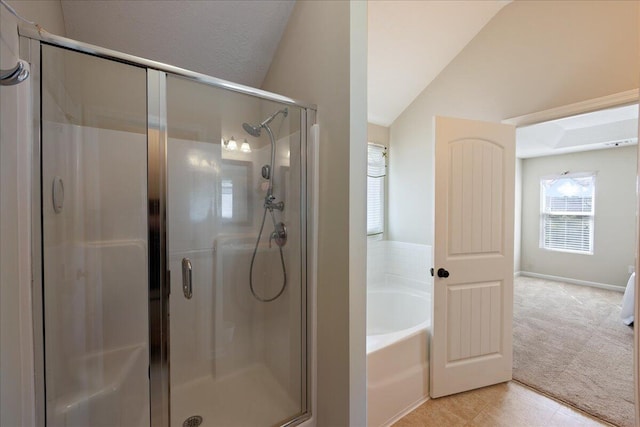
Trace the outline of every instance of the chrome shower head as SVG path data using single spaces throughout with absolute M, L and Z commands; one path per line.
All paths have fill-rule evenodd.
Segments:
M 243 129 L 249 134 L 255 137 L 259 137 L 261 133 L 261 127 L 263 126 L 253 126 L 247 123 L 243 123 Z
M 288 114 L 288 108 L 283 108 L 285 109 L 279 110 L 270 116 L 258 125 L 251 125 L 247 123 L 243 123 L 243 127 L 246 132 L 251 135 L 255 137 L 259 137 L 261 133 L 261 128 L 268 126 L 269 123 L 274 120 L 277 115 L 282 113 L 285 118 Z

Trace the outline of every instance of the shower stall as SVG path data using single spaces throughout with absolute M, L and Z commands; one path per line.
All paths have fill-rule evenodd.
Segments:
M 310 284 L 311 196 L 308 137 L 316 117 L 313 105 L 163 64 L 45 34 L 22 34 L 21 47 L 30 62 L 34 110 L 34 281 L 38 416 L 41 426 L 294 426 L 311 417 L 311 290 Z

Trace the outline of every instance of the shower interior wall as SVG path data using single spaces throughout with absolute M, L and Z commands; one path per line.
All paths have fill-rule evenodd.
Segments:
M 38 416 L 33 395 L 33 341 L 30 337 L 31 304 L 29 295 L 20 291 L 20 304 L 16 304 L 17 298 L 4 298 L 15 289 L 28 289 L 31 282 L 29 256 L 31 246 L 27 238 L 30 221 L 30 204 L 28 191 L 15 194 L 10 187 L 15 186 L 22 188 L 29 183 L 31 160 L 28 152 L 19 149 L 26 146 L 30 139 L 31 123 L 31 110 L 28 102 L 20 103 L 22 99 L 27 99 L 26 90 L 22 98 L 13 96 L 14 88 L 3 88 L 2 105 L 2 187 L 3 206 L 2 219 L 2 302 L 2 326 L 10 325 L 11 335 L 2 332 L 2 403 L 0 413 L 0 425 L 35 425 L 35 420 Z M 64 36 L 65 32 L 60 3 L 56 1 L 43 0 L 39 1 L 21 1 L 11 3 L 19 13 L 41 24 L 51 33 Z M 0 50 L 2 54 L 2 69 L 10 68 L 17 57 L 18 45 L 15 19 L 0 6 L 2 42 L 9 42 L 9 48 Z M 290 322 L 292 326 L 300 327 L 299 319 L 289 313 L 282 312 L 280 305 L 294 304 L 295 297 L 291 296 L 286 304 L 282 302 L 265 307 L 265 316 L 273 314 L 271 325 L 265 325 L 266 329 L 277 330 L 284 334 L 278 325 L 284 325 Z M 280 359 L 277 349 L 285 339 L 281 336 L 266 343 L 265 358 L 274 371 L 281 370 L 277 366 L 285 366 L 284 359 Z M 5 249 L 11 246 L 19 247 L 24 262 L 17 266 L 15 277 L 10 251 Z M 9 113 L 15 105 L 21 106 L 24 120 L 9 122 L 12 117 Z M 70 109 L 80 108 L 84 92 L 80 90 L 73 94 L 76 101 L 73 105 L 67 105 Z M 265 108 L 253 120 L 261 119 L 273 111 Z M 88 81 L 83 90 L 100 90 Z M 90 133 L 89 129 L 77 129 L 75 134 Z M 17 87 L 19 93 L 21 89 L 31 85 L 27 82 Z M 111 123 L 112 130 L 117 133 L 119 125 Z M 253 178 L 257 177 L 258 165 L 254 165 Z M 104 125 L 99 132 L 108 133 L 108 126 Z M 101 94 L 109 98 L 109 90 L 103 90 Z M 12 300 L 10 309 L 4 303 Z M 295 222 L 296 215 L 292 210 L 291 216 Z M 296 176 L 292 166 L 290 172 L 292 176 Z M 8 348 L 12 349 L 11 357 L 8 357 Z M 72 135 L 72 125 L 67 132 Z M 296 224 L 291 223 L 290 227 L 297 228 Z M 73 80 L 68 75 L 65 80 Z M 298 248 L 290 248 L 292 253 Z M 128 116 L 123 109 L 123 116 Z M 10 264 L 12 268 L 4 268 Z M 19 322 L 20 331 L 16 326 Z
M 258 364 L 265 367 L 296 404 L 300 404 L 302 358 L 299 341 L 290 337 L 301 337 L 299 238 L 290 238 L 284 249 L 289 282 L 287 291 L 276 301 L 267 304 L 258 302 L 250 295 L 248 280 L 250 258 L 260 225 L 264 192 L 260 169 L 271 160 L 267 135 L 255 140 L 242 132 L 241 122 L 257 123 L 281 106 L 223 90 L 214 106 L 200 85 L 176 79 L 178 94 L 173 98 L 168 85 L 168 228 L 171 277 L 171 371 L 172 391 L 193 380 L 236 373 Z M 124 265 L 131 280 L 103 287 L 99 280 L 92 280 L 91 273 L 75 266 L 73 258 L 78 251 L 61 251 L 54 245 L 44 252 L 56 272 L 46 279 L 55 280 L 60 299 L 70 294 L 74 287 L 83 286 L 95 305 L 86 309 L 86 336 L 100 336 L 103 351 L 130 348 L 138 356 L 130 375 L 146 377 L 147 351 L 135 350 L 146 348 L 148 341 L 147 286 L 136 288 L 134 296 L 126 286 L 130 282 L 147 282 L 146 213 L 146 193 L 141 197 L 134 192 L 146 183 L 146 135 L 135 131 L 146 124 L 130 121 L 136 114 L 125 107 L 136 103 L 116 99 L 123 93 L 132 96 L 147 87 L 132 87 L 116 92 L 108 85 L 99 85 L 86 68 L 73 62 L 81 57 L 74 54 L 58 58 L 55 74 L 64 78 L 62 84 L 42 85 L 55 105 L 49 105 L 54 123 L 45 123 L 43 130 L 57 139 L 50 157 L 44 157 L 56 170 L 69 171 L 64 180 L 67 195 L 79 194 L 75 210 L 87 213 L 83 219 L 64 210 L 54 235 L 64 241 L 92 250 L 91 259 L 100 261 L 102 282 L 121 273 Z M 288 141 L 299 141 L 300 111 L 291 108 L 289 119 L 274 132 L 279 140 L 274 194 L 287 205 L 282 219 L 297 237 L 300 226 L 300 201 L 291 195 L 300 194 L 299 180 L 292 179 L 300 174 L 299 163 L 288 159 L 300 158 L 299 145 Z M 247 201 L 233 206 L 250 214 L 241 224 L 220 224 L 211 208 L 216 168 L 224 165 L 226 160 L 249 163 L 228 163 L 246 165 L 238 179 Z M 193 259 L 194 297 L 189 301 L 182 296 L 180 261 L 185 254 Z M 278 276 L 280 267 L 277 251 L 270 251 L 268 256 L 257 260 L 253 277 Z M 232 136 L 240 143 L 246 136 L 252 147 L 251 154 L 222 150 L 220 139 Z M 109 229 L 99 229 L 99 237 L 86 234 L 94 214 L 108 219 Z M 55 315 L 60 330 L 77 327 L 71 313 L 60 309 Z M 63 377 L 72 375 L 71 367 L 59 353 L 59 366 L 48 366 Z M 122 403 L 133 411 L 144 407 L 141 401 L 126 398 Z M 273 228 L 268 217 L 260 247 L 266 244 Z M 129 295 L 129 302 L 114 309 L 107 304 L 122 300 L 123 293 Z M 145 391 L 131 387 L 126 396 L 145 396 Z M 277 280 L 265 288 L 257 286 L 258 291 L 271 292 L 279 286 Z M 148 411 L 134 418 L 142 425 L 148 424 Z M 45 193 L 43 207 L 50 210 L 51 193 Z M 133 210 L 138 211 L 139 223 L 131 222 Z M 94 99 L 100 99 L 100 108 L 90 105 Z M 45 180 L 44 191 L 50 191 L 49 183 Z M 88 354 L 89 347 L 76 349 Z M 197 226 L 188 228 L 186 221 Z M 54 346 L 63 342 L 47 342 Z
M 246 135 L 241 128 L 243 122 L 258 123 L 279 107 L 239 95 L 218 93 L 217 106 L 212 105 L 211 94 L 190 82 L 170 78 L 168 87 L 169 173 L 169 201 L 168 212 L 170 259 L 172 275 L 172 320 L 171 329 L 172 377 L 178 385 L 211 375 L 218 377 L 259 364 L 264 364 L 291 396 L 298 396 L 300 389 L 299 377 L 290 374 L 300 371 L 300 342 L 290 338 L 300 335 L 300 297 L 299 242 L 291 238 L 284 248 L 287 273 L 288 291 L 272 303 L 261 303 L 254 299 L 249 290 L 249 266 L 263 213 L 262 205 L 266 182 L 261 175 L 261 167 L 270 162 L 270 145 L 264 131 L 259 140 Z M 285 211 L 275 216 L 282 217 L 290 230 L 300 230 L 299 206 L 286 192 L 295 193 L 299 188 L 289 188 L 288 176 L 300 175 L 299 164 L 289 161 L 288 152 L 293 159 L 300 147 L 288 141 L 300 139 L 297 129 L 290 135 L 287 119 L 278 133 L 274 190 L 277 200 L 285 200 Z M 261 254 L 268 242 L 273 226 L 267 217 L 254 270 L 254 279 L 258 293 L 273 295 L 281 285 L 280 261 L 277 251 L 271 251 L 263 259 Z M 225 164 L 235 169 L 233 212 L 241 221 L 220 222 L 219 213 L 210 208 L 216 205 L 212 182 L 219 167 L 225 168 Z M 180 263 L 183 257 L 190 257 L 193 263 L 194 297 L 190 301 L 182 297 Z M 234 136 L 239 146 L 246 137 L 252 148 L 251 153 L 221 149 L 220 136 L 226 140 Z M 265 288 L 261 286 L 262 277 L 274 277 Z M 294 110 L 288 119 L 299 121 L 300 116 Z M 194 189 L 192 193 L 181 191 L 188 186 Z M 189 107 L 180 104 L 180 100 L 188 100 Z
M 114 425 L 125 421 L 131 425 L 149 425 L 147 368 L 148 364 L 147 209 L 146 178 L 146 95 L 144 71 L 113 62 L 103 63 L 92 57 L 80 59 L 79 55 L 46 46 L 42 51 L 43 70 L 42 89 L 42 178 L 43 240 L 47 401 L 48 421 L 57 425 Z M 135 83 L 126 88 L 128 116 L 122 116 L 122 100 L 115 100 L 120 91 L 113 91 L 110 95 L 99 93 L 129 83 Z M 61 179 L 65 197 L 53 199 L 55 178 Z M 99 74 L 95 90 L 83 92 L 93 84 L 87 76 Z M 121 126 L 112 124 L 113 117 L 123 117 Z M 113 108 L 102 101 L 113 101 Z
M 270 162 L 270 144 L 265 131 L 256 139 L 246 134 L 241 127 L 243 122 L 258 123 L 281 106 L 218 90 L 215 94 L 197 84 L 180 79 L 169 79 L 168 88 L 169 175 L 168 208 L 170 267 L 172 272 L 171 325 L 172 384 L 184 384 L 209 376 L 220 377 L 262 364 L 272 373 L 280 385 L 296 400 L 300 392 L 300 377 L 291 373 L 301 372 L 300 342 L 290 338 L 300 335 L 300 266 L 295 255 L 300 253 L 300 239 L 290 238 L 284 249 L 288 280 L 287 291 L 274 302 L 260 303 L 251 295 L 248 282 L 250 261 L 261 222 L 266 180 L 261 177 L 261 167 Z M 285 212 L 275 214 L 293 234 L 300 229 L 300 203 L 291 194 L 299 194 L 300 186 L 288 178 L 300 175 L 299 162 L 289 162 L 299 156 L 299 144 L 289 142 L 299 140 L 298 125 L 289 130 L 289 123 L 299 123 L 300 116 L 296 110 L 290 108 L 290 115 L 280 128 L 280 118 L 273 122 L 277 143 L 274 195 L 285 202 Z M 245 220 L 222 223 L 217 219 L 220 215 L 210 209 L 216 196 L 215 191 L 216 168 L 225 168 L 225 163 L 242 176 L 245 167 L 246 183 L 239 175 L 240 195 L 246 196 L 246 204 L 233 202 L 234 216 Z M 254 268 L 254 279 L 258 293 L 273 295 L 280 287 L 281 268 L 278 252 L 272 249 L 265 257 L 259 251 Z M 194 297 L 189 301 L 182 296 L 180 264 L 183 257 L 190 257 L 193 263 Z M 227 140 L 234 136 L 239 145 L 246 138 L 252 147 L 251 153 L 221 149 L 220 137 Z M 263 252 L 273 227 L 268 215 L 259 250 Z M 261 286 L 262 277 L 273 277 L 266 287 Z M 182 191 L 187 187 L 195 189 L 192 193 Z

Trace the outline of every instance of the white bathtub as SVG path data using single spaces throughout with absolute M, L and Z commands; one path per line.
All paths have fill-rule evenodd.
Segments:
M 388 285 L 379 289 L 369 290 L 367 294 L 367 383 L 368 426 L 373 427 L 389 425 L 428 398 L 428 331 L 431 315 L 430 294 L 409 288 Z

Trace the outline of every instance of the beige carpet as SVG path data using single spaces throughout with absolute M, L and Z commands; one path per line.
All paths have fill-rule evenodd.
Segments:
M 633 329 L 623 324 L 619 317 L 621 306 L 622 294 L 618 292 L 518 276 L 515 281 L 514 304 L 514 366 L 513 375 L 514 379 L 611 423 L 625 427 L 634 425 L 633 362 Z

